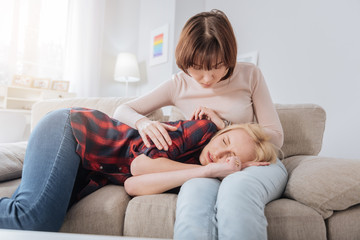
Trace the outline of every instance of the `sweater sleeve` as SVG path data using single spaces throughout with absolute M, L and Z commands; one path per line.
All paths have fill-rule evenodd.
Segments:
M 263 76 L 259 68 L 256 67 L 252 73 L 251 79 L 252 97 L 254 112 L 258 123 L 265 128 L 266 133 L 271 137 L 271 142 L 280 149 L 283 144 L 284 139 L 282 126 L 274 105 L 271 98 L 270 93 L 267 86 Z
M 121 105 L 116 109 L 113 117 L 121 122 L 125 123 L 135 129 L 135 123 L 140 119 L 144 117 L 148 114 L 164 106 L 173 105 L 173 91 L 175 88 L 175 80 L 170 80 L 163 83 L 152 91 L 140 97 Z

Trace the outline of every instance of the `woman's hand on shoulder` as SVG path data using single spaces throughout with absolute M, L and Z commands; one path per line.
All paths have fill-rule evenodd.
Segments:
M 168 133 L 168 131 L 176 131 L 177 129 L 176 127 L 162 123 L 158 121 L 153 121 L 145 117 L 136 122 L 135 125 L 145 145 L 148 147 L 151 145 L 149 139 L 154 143 L 159 150 L 163 150 L 167 151 L 169 147 L 172 143 L 171 139 Z
M 217 126 L 218 130 L 222 129 L 225 127 L 225 123 L 215 111 L 209 108 L 200 106 L 201 107 L 196 108 L 192 115 L 191 120 L 195 120 L 206 119 L 211 121 Z

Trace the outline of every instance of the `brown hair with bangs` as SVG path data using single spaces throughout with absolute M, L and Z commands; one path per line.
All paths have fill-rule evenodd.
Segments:
M 236 64 L 237 50 L 236 38 L 232 27 L 226 15 L 221 10 L 212 10 L 209 12 L 202 12 L 190 18 L 186 23 L 181 33 L 175 52 L 176 62 L 179 68 L 189 75 L 187 69 L 195 65 L 199 65 L 206 70 L 211 70 L 213 66 L 222 63 L 228 68 L 228 72 L 221 80 L 229 78 L 232 74 Z

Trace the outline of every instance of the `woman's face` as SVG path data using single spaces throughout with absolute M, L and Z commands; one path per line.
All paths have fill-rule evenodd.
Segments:
M 199 158 L 201 165 L 206 165 L 210 163 L 224 163 L 228 157 L 233 156 L 237 156 L 243 164 L 245 162 L 252 161 L 255 157 L 255 144 L 252 138 L 248 134 L 245 130 L 241 129 L 234 129 L 217 136 L 210 141 L 204 148 L 201 153 Z
M 187 70 L 190 76 L 194 78 L 203 88 L 211 88 L 217 83 L 227 74 L 228 68 L 222 63 L 216 63 L 218 64 L 214 64 L 210 70 L 204 70 L 202 66 L 198 65 L 195 65 L 191 67 Z

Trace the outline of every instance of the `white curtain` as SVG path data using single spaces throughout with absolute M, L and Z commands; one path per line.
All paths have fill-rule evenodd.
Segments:
M 70 81 L 70 91 L 76 93 L 78 97 L 93 97 L 99 95 L 99 89 L 101 68 L 102 46 L 104 23 L 106 1 L 92 0 L 77 0 L 75 1 L 69 1 L 68 29 L 65 60 L 64 79 Z
M 0 0 L 0 59 L 0 84 L 6 84 L 11 83 L 12 78 L 16 74 L 27 76 L 34 78 L 45 78 L 51 80 L 63 80 L 65 40 L 67 21 L 68 1 L 62 0 L 34 0 L 30 1 L 24 0 L 15 0 L 11 1 L 5 0 Z

